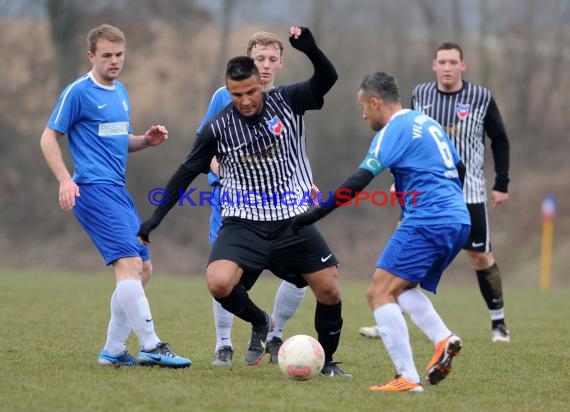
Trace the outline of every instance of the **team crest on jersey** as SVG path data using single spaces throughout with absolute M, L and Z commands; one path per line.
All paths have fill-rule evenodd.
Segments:
M 470 104 L 468 104 L 458 103 L 456 107 L 456 112 L 459 119 L 463 121 L 467 118 L 469 114 Z
M 282 133 L 283 129 L 284 128 L 282 123 L 276 114 L 274 117 L 269 120 L 266 121 L 267 124 L 269 129 L 274 135 L 278 136 Z

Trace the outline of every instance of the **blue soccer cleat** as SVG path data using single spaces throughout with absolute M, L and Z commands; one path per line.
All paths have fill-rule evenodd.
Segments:
M 110 355 L 106 349 L 104 349 L 100 352 L 98 360 L 98 364 L 102 366 L 113 366 L 117 367 L 124 366 L 139 366 L 139 361 L 126 350 L 116 355 Z
M 138 356 L 140 364 L 144 366 L 156 366 L 172 368 L 184 368 L 188 367 L 192 364 L 191 360 L 174 354 L 169 348 L 167 343 L 159 342 L 155 349 L 149 350 L 141 349 Z

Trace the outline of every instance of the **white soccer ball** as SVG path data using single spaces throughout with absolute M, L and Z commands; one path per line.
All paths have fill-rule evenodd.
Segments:
M 280 348 L 278 355 L 278 365 L 283 374 L 289 378 L 296 380 L 307 380 L 319 374 L 323 367 L 325 359 L 324 351 L 320 343 L 315 338 L 305 335 L 295 335 L 285 340 Z

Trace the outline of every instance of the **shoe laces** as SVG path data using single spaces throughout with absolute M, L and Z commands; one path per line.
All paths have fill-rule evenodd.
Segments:
M 168 343 L 163 342 L 159 342 L 153 352 L 159 353 L 159 354 L 173 358 L 177 357 L 176 356 L 170 349 L 168 345 Z
M 125 350 L 121 355 L 117 357 L 117 360 L 120 362 L 127 363 L 138 364 L 138 360 L 127 351 Z
M 253 351 L 265 350 L 264 349 L 263 344 L 264 338 L 265 336 L 263 332 L 255 331 L 255 329 L 252 333 L 252 335 L 248 346 L 248 350 Z
M 225 362 L 229 361 L 233 354 L 233 350 L 232 348 L 228 346 L 229 347 L 223 347 L 218 350 L 216 354 L 216 358 L 224 362 Z
M 333 373 L 339 372 L 340 373 L 345 374 L 345 373 L 339 365 L 343 362 L 331 361 L 327 363 L 323 369 L 329 370 L 333 371 Z

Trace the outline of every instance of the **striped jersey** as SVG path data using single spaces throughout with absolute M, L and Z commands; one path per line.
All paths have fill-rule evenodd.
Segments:
M 464 81 L 461 89 L 455 92 L 445 92 L 438 90 L 436 81 L 416 85 L 412 95 L 412 108 L 426 114 L 434 119 L 442 125 L 456 148 L 466 167 L 466 172 L 464 186 L 464 196 L 466 203 L 484 203 L 487 197 L 486 192 L 486 181 L 484 173 L 485 151 L 485 133 L 492 139 L 501 140 L 499 150 L 504 154 L 506 149 L 506 156 L 495 156 L 495 168 L 497 172 L 497 190 L 506 192 L 506 186 L 508 182 L 508 141 L 499 110 L 490 91 L 484 87 Z M 491 147 L 495 151 L 495 140 Z
M 245 118 L 231 105 L 226 107 L 208 123 L 202 127 L 194 144 L 184 164 L 188 169 L 206 172 L 209 168 L 211 158 L 215 155 L 218 159 L 221 188 L 220 199 L 223 217 L 236 217 L 257 221 L 276 221 L 290 218 L 306 211 L 310 205 L 310 192 L 312 184 L 312 174 L 306 150 L 306 139 L 303 115 L 306 110 L 319 109 L 323 103 L 322 97 L 315 96 L 308 81 L 299 83 L 278 87 L 270 91 L 264 92 L 262 112 L 253 118 Z

